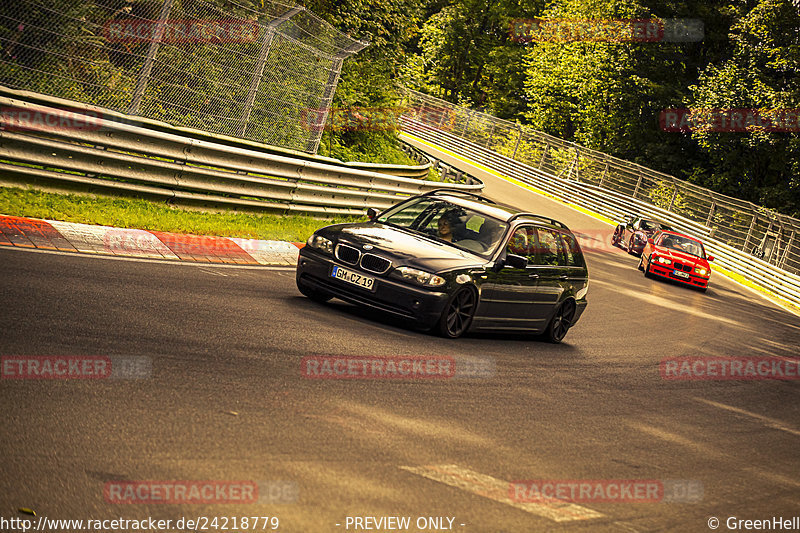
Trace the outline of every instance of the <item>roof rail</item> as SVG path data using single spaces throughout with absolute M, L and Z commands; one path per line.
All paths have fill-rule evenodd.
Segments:
M 445 192 L 449 194 L 457 195 L 458 194 L 473 197 L 479 200 L 496 205 L 496 202 L 488 198 L 475 193 L 458 189 L 439 188 L 434 190 L 428 191 L 420 196 L 427 196 L 439 193 Z
M 532 213 L 525 212 L 521 212 L 513 215 L 508 221 L 509 223 L 518 218 L 531 218 L 536 219 L 543 220 L 551 224 L 569 231 L 569 228 L 563 223 L 549 217 Z

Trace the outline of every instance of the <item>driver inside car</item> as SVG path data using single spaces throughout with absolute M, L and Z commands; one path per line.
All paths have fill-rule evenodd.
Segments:
M 438 231 L 438 238 L 450 242 L 454 242 L 454 231 L 458 223 L 460 222 L 458 216 L 452 211 L 447 211 L 440 216 L 437 223 Z

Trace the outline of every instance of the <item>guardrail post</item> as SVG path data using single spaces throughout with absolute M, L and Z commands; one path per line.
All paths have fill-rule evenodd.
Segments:
M 572 175 L 573 169 L 575 168 L 578 158 L 578 151 L 576 150 L 574 159 L 573 160 L 568 169 L 566 175 L 564 179 L 570 179 Z M 557 176 L 557 177 L 561 177 L 559 176 L 564 173 L 563 169 Z
M 467 134 L 467 130 L 471 121 L 474 111 L 470 110 L 467 115 L 467 120 L 465 123 L 464 129 L 461 135 L 468 139 Z
M 643 180 L 643 175 L 640 167 L 638 174 L 638 179 L 634 190 L 633 197 L 634 198 L 636 198 L 642 182 Z
M 439 123 L 437 127 L 441 130 L 442 129 L 443 121 L 444 123 L 445 112 L 444 108 L 440 108 L 440 118 Z
M 758 217 L 757 213 L 753 213 L 753 218 L 750 225 L 746 238 L 744 242 L 742 250 L 746 253 L 749 246 L 749 242 L 751 238 Z
M 518 131 L 518 137 L 514 148 L 513 153 L 511 158 L 515 160 L 516 156 L 523 132 L 521 126 L 517 125 Z
M 712 221 L 716 208 L 716 204 L 714 200 L 712 198 L 712 201 L 707 219 L 706 223 L 705 225 L 710 228 L 713 220 Z
M 677 184 L 673 182 L 674 190 L 670 203 L 667 209 L 668 211 L 672 211 L 675 202 L 679 191 Z
M 237 132 L 239 136 L 244 136 L 247 128 L 257 92 L 261 82 L 267 59 L 277 27 L 305 8 L 299 6 L 288 10 L 279 17 L 271 21 L 264 29 L 264 35 L 251 82 L 241 115 Z
M 609 170 L 610 164 L 607 158 L 606 159 L 604 169 L 601 175 L 601 177 L 598 186 L 602 187 L 604 181 L 607 176 L 608 170 Z
M 316 153 L 318 149 L 323 129 L 326 122 L 330 106 L 339 78 L 344 59 L 350 55 L 364 48 L 367 44 L 360 42 L 355 42 L 345 49 L 341 51 L 334 57 L 331 69 L 320 101 L 325 103 L 321 113 L 314 115 L 320 122 L 315 122 L 315 126 L 320 126 L 319 133 L 315 138 L 309 138 L 307 144 L 307 152 L 312 153 Z
M 162 40 L 165 29 L 165 25 L 175 0 L 164 0 L 157 24 L 151 38 L 146 57 L 136 83 L 130 104 L 128 110 L 128 114 L 137 115 L 152 71 L 153 64 Z
M 538 166 L 538 170 L 542 170 L 544 162 L 544 160 L 547 155 L 549 148 L 550 147 L 549 142 L 545 142 L 545 147 L 542 153 Z
M 792 246 L 794 239 L 795 235 L 795 231 L 792 231 L 786 246 L 782 257 L 778 264 L 777 263 L 778 268 L 785 269 L 786 262 Z

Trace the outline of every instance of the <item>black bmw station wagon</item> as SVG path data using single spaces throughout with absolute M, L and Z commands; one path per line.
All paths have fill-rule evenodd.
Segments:
M 559 343 L 582 314 L 587 304 L 588 272 L 578 241 L 565 224 L 543 216 L 504 208 L 481 196 L 456 190 L 438 189 L 406 200 L 379 214 L 370 208 L 368 222 L 331 225 L 316 231 L 300 251 L 295 279 L 300 292 L 312 299 L 323 302 L 334 297 L 404 318 L 454 339 L 469 331 L 503 331 L 542 334 L 551 342 Z

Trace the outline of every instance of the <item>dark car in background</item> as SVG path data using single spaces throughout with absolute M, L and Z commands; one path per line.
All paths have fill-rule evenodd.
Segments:
M 640 255 L 646 244 L 648 239 L 654 235 L 657 231 L 666 230 L 671 230 L 670 227 L 654 219 L 631 215 L 623 222 L 618 224 L 612 237 L 612 244 L 617 246 L 622 245 L 631 254 Z
M 542 334 L 552 342 L 560 342 L 580 317 L 587 304 L 588 272 L 578 241 L 565 224 L 536 214 L 519 212 L 498 205 L 480 196 L 452 190 L 438 190 L 411 198 L 379 214 L 370 209 L 368 222 L 331 225 L 316 231 L 300 251 L 296 273 L 297 288 L 309 298 L 320 301 L 336 298 L 404 318 L 452 339 L 470 331 L 503 331 Z

